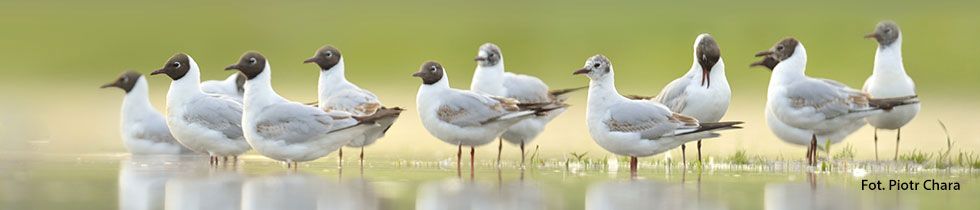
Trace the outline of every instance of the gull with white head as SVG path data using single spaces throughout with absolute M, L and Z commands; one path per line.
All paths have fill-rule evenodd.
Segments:
M 703 123 L 692 117 L 671 111 L 667 106 L 655 101 L 630 99 L 620 95 L 615 86 L 615 80 L 613 68 L 609 59 L 602 55 L 595 55 L 587 60 L 584 67 L 572 74 L 582 74 L 590 78 L 587 111 L 587 124 L 592 138 L 601 147 L 615 154 L 631 157 L 630 164 L 631 174 L 635 176 L 636 172 L 637 157 L 645 157 L 662 153 L 688 142 L 721 136 L 716 131 L 739 128 L 740 122 Z
M 584 88 L 577 88 L 550 90 L 544 82 L 536 77 L 508 72 L 504 68 L 504 59 L 500 48 L 492 43 L 487 43 L 480 46 L 476 59 L 477 65 L 471 84 L 470 90 L 477 93 L 516 99 L 522 103 L 552 104 L 564 107 L 567 94 Z M 566 110 L 565 108 L 560 108 L 520 122 L 512 126 L 500 136 L 502 140 L 498 146 L 498 165 L 499 167 L 503 140 L 520 146 L 521 151 L 521 165 L 523 169 L 525 156 L 525 145 L 535 139 L 544 129 L 547 124 Z
M 905 71 L 902 55 L 902 34 L 897 24 L 891 21 L 882 21 L 876 26 L 874 32 L 864 37 L 876 39 L 878 44 L 874 61 L 874 65 L 872 73 L 865 82 L 863 89 L 873 97 L 899 97 L 916 95 L 915 84 Z M 920 103 L 912 105 L 899 107 L 881 114 L 869 117 L 865 120 L 876 130 L 874 135 L 876 160 L 878 159 L 877 145 L 878 137 L 877 133 L 878 129 L 897 130 L 895 152 L 895 159 L 897 160 L 902 127 L 908 123 L 916 116 L 920 109 Z

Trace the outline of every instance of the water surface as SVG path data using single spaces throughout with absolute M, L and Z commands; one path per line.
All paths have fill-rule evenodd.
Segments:
M 86 209 L 652 209 L 974 209 L 980 202 L 976 198 L 980 193 L 976 186 L 979 175 L 971 170 L 927 170 L 889 166 L 878 168 L 866 163 L 849 163 L 848 168 L 822 172 L 798 168 L 795 162 L 735 166 L 722 164 L 707 165 L 703 170 L 682 170 L 682 166 L 643 162 L 638 177 L 630 178 L 624 165 L 613 159 L 601 164 L 579 162 L 542 161 L 523 170 L 507 162 L 498 170 L 492 162 L 479 162 L 473 175 L 465 162 L 458 176 L 452 161 L 371 160 L 363 168 L 350 160 L 341 169 L 333 158 L 300 165 L 300 170 L 293 171 L 276 162 L 255 156 L 246 156 L 237 162 L 217 167 L 208 166 L 205 157 L 189 156 L 180 157 L 168 156 L 135 157 L 113 154 L 87 155 L 0 155 L 0 209 L 68 209 L 82 207 Z M 877 180 L 901 179 L 920 181 L 930 179 L 960 183 L 960 191 L 861 191 L 862 179 Z

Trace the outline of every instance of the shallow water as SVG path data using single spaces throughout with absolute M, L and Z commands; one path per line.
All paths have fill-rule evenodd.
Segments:
M 702 170 L 681 170 L 682 166 L 643 162 L 637 178 L 631 179 L 625 165 L 613 160 L 598 164 L 584 163 L 540 162 L 523 171 L 508 162 L 499 170 L 490 162 L 478 162 L 475 173 L 470 174 L 467 162 L 458 176 L 452 160 L 428 162 L 404 160 L 368 161 L 363 168 L 349 160 L 341 170 L 333 158 L 300 165 L 298 172 L 287 169 L 283 165 L 258 156 L 246 156 L 237 162 L 217 167 L 209 167 L 205 157 L 192 156 L 177 157 L 169 156 L 135 157 L 114 154 L 72 155 L 8 154 L 0 156 L 0 209 L 352 209 L 673 209 L 976 209 L 980 192 L 977 187 L 978 173 L 972 170 L 922 170 L 915 167 L 881 166 L 865 163 L 846 163 L 828 172 L 816 172 L 796 166 L 794 162 L 741 166 L 709 164 Z M 862 179 L 887 181 L 893 179 L 922 181 L 928 179 L 960 183 L 960 191 L 909 190 L 861 191 Z

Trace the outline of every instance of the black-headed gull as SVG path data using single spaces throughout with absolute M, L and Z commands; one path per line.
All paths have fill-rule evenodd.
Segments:
M 201 82 L 201 88 L 203 92 L 210 94 L 216 94 L 228 96 L 236 99 L 240 102 L 242 101 L 244 92 L 244 85 L 246 78 L 240 73 L 236 73 L 229 75 L 225 80 L 209 80 Z
M 585 88 L 586 87 L 566 89 L 552 90 L 541 80 L 532 76 L 511 73 L 505 70 L 503 56 L 499 47 L 492 43 L 485 43 L 479 47 L 478 55 L 475 59 L 477 66 L 471 84 L 470 90 L 477 93 L 515 99 L 523 103 L 534 103 L 563 105 L 568 93 Z M 521 151 L 521 166 L 524 167 L 525 153 L 525 145 L 531 141 L 543 131 L 546 124 L 565 111 L 565 108 L 560 108 L 520 122 L 512 126 L 500 136 L 502 140 L 498 146 L 498 166 L 500 159 L 500 153 L 502 149 L 502 141 L 505 140 L 520 147 Z
M 242 122 L 245 137 L 252 146 L 261 154 L 272 159 L 283 161 L 295 169 L 299 162 L 311 161 L 326 155 L 349 143 L 355 136 L 362 135 L 364 131 L 380 126 L 374 122 L 384 118 L 397 117 L 400 112 L 391 110 L 382 110 L 368 116 L 354 116 L 349 113 L 341 111 L 325 111 L 318 108 L 287 100 L 276 93 L 271 84 L 272 71 L 268 60 L 260 53 L 252 51 L 242 55 L 238 62 L 225 68 L 227 70 L 237 70 L 243 73 L 247 79 L 245 86 L 244 116 Z
M 613 153 L 630 157 L 630 164 L 631 174 L 635 176 L 636 172 L 637 157 L 652 156 L 680 146 L 685 143 L 701 139 L 712 138 L 721 136 L 714 131 L 737 128 L 737 122 L 701 123 L 695 118 L 674 112 L 659 102 L 647 100 L 635 100 L 627 98 L 619 94 L 615 86 L 614 72 L 610 61 L 604 55 L 596 55 L 589 58 L 583 67 L 572 74 L 583 74 L 590 78 L 587 111 L 587 123 L 591 136 L 595 142 L 605 149 Z
M 456 89 L 450 87 L 447 74 L 442 65 L 434 61 L 429 61 L 422 64 L 419 70 L 411 76 L 420 78 L 422 82 L 417 95 L 417 108 L 424 128 L 435 137 L 447 143 L 458 146 L 457 157 L 457 169 L 459 169 L 462 152 L 462 146 L 471 146 L 471 172 L 473 168 L 473 158 L 475 151 L 474 147 L 489 143 L 502 134 L 506 129 L 522 120 L 537 116 L 564 107 L 550 104 L 523 104 L 513 99 L 481 94 L 469 91 Z
M 338 110 L 348 112 L 358 116 L 367 116 L 375 113 L 380 109 L 384 107 L 376 95 L 369 91 L 361 88 L 347 80 L 345 74 L 345 67 L 343 58 L 339 49 L 329 45 L 326 45 L 317 50 L 314 56 L 305 60 L 304 63 L 314 63 L 318 65 L 320 74 L 318 84 L 318 107 L 325 110 Z M 397 118 L 387 118 L 378 122 L 381 126 L 367 131 L 350 142 L 346 146 L 360 148 L 359 162 L 363 167 L 364 147 L 372 144 L 385 135 Z M 340 148 L 338 153 L 342 165 L 343 153 L 343 148 Z M 396 108 L 394 110 L 401 110 Z
M 877 24 L 874 32 L 865 36 L 867 38 L 873 38 L 878 42 L 872 75 L 866 81 L 862 90 L 877 98 L 911 96 L 917 94 L 914 82 L 907 74 L 904 68 L 902 53 L 902 34 L 897 24 L 891 21 L 884 21 Z M 920 110 L 920 104 L 911 105 L 899 107 L 881 114 L 868 117 L 867 122 L 874 127 L 875 133 L 874 137 L 876 160 L 878 159 L 877 144 L 878 140 L 877 129 L 897 130 L 895 150 L 895 157 L 897 161 L 901 132 L 901 128 L 913 119 Z
M 808 145 L 807 160 L 810 165 L 816 165 L 817 148 L 828 143 L 838 143 L 865 124 L 864 118 L 882 113 L 897 106 L 918 103 L 917 97 L 913 96 L 906 97 L 877 99 L 871 97 L 868 93 L 850 88 L 843 84 L 832 80 L 808 77 L 805 73 L 807 59 L 806 52 L 801 42 L 793 38 L 787 38 L 780 41 L 768 50 L 757 53 L 756 56 L 767 56 L 762 60 L 751 65 L 768 66 L 774 64 L 768 90 L 766 110 L 766 118 L 769 128 L 777 137 L 786 142 L 802 145 Z
M 188 154 L 193 152 L 180 144 L 172 135 L 163 115 L 158 112 L 155 107 L 151 104 L 148 93 L 148 83 L 144 76 L 134 71 L 126 71 L 120 75 L 117 79 L 112 82 L 102 85 L 101 88 L 116 87 L 125 91 L 126 93 L 123 99 L 121 111 L 121 125 L 120 127 L 123 143 L 130 153 L 138 155 L 155 154 Z
M 170 58 L 161 69 L 155 71 L 150 75 L 165 74 L 173 80 L 167 93 L 167 121 L 172 133 L 180 143 L 197 152 L 210 154 L 212 163 L 217 165 L 219 156 L 227 157 L 232 155 L 237 161 L 237 156 L 251 149 L 250 145 L 246 142 L 241 128 L 242 110 L 242 105 L 230 96 L 207 94 L 200 89 L 200 71 L 198 65 L 188 54 L 178 53 Z
M 686 74 L 674 80 L 662 89 L 656 97 L 628 97 L 634 99 L 650 99 L 655 100 L 668 107 L 671 111 L 695 118 L 702 122 L 719 122 L 726 113 L 731 99 L 731 90 L 726 77 L 725 67 L 717 41 L 710 34 L 699 34 L 694 43 L 693 64 Z M 701 143 L 700 139 L 697 143 L 698 155 L 698 161 L 701 162 Z M 685 145 L 681 144 L 682 161 L 686 163 Z

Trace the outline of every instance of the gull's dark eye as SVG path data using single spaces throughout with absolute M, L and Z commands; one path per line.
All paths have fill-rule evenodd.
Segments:
M 430 66 L 430 71 L 433 72 L 434 72 L 438 69 L 437 68 L 436 66 L 432 66 L 431 68 Z
M 332 52 L 328 52 L 330 51 L 327 52 L 323 55 L 326 57 L 332 57 L 333 53 L 332 55 Z
M 176 68 L 178 68 L 182 65 L 178 62 L 174 62 L 170 65 Z
M 249 62 L 250 64 L 254 64 L 256 63 L 256 59 L 254 57 L 250 57 L 252 58 L 249 58 Z
M 885 28 L 884 33 L 889 33 L 892 31 L 890 29 L 886 29 Z
M 602 64 L 596 63 L 592 66 L 595 68 L 599 68 L 601 65 Z
M 780 45 L 781 46 L 777 46 L 776 50 L 779 51 L 783 50 L 784 48 L 784 47 Z
M 496 55 L 494 53 L 490 53 L 489 52 L 488 57 L 493 57 Z

